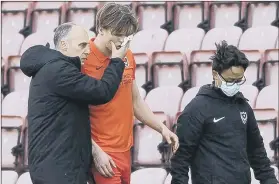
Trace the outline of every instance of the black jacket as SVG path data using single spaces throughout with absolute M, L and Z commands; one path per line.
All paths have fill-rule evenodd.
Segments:
M 268 158 L 264 147 L 263 140 L 260 134 L 254 115 L 252 108 L 248 105 L 247 101 L 240 92 L 233 97 L 228 97 L 218 89 L 210 85 L 206 85 L 201 87 L 197 95 L 185 108 L 178 120 L 177 127 L 177 133 L 180 142 L 180 146 L 178 150 L 171 160 L 171 168 L 172 180 L 171 184 L 188 184 L 188 172 L 190 166 L 192 175 L 192 184 L 251 184 L 250 164 L 253 169 L 257 180 L 261 180 L 261 184 L 277 184 L 274 171 L 270 166 L 270 162 Z
M 29 129 L 28 136 L 28 157 L 30 174 L 33 184 L 85 184 L 89 178 L 92 159 L 92 149 L 90 133 L 89 111 L 88 104 L 96 105 L 108 103 L 114 96 L 121 81 L 125 63 L 119 58 L 112 59 L 101 80 L 97 80 L 81 73 L 81 63 L 79 57 L 68 57 L 55 50 L 50 49 L 44 46 L 35 46 L 30 48 L 21 56 L 20 67 L 24 74 L 32 78 L 30 86 L 27 117 Z

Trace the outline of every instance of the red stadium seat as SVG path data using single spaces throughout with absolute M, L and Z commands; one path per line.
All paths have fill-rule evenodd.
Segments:
M 54 48 L 53 38 L 54 34 L 53 32 L 49 32 L 47 35 L 45 32 L 37 32 L 30 35 L 25 39 L 23 43 L 20 51 L 20 55 L 21 55 L 29 48 L 36 45 L 46 45 L 48 43 L 50 44 L 51 48 Z
M 186 54 L 187 57 L 189 57 L 192 50 L 198 50 L 201 48 L 201 44 L 205 34 L 203 29 L 197 28 L 181 28 L 183 29 L 176 30 L 169 35 L 166 41 L 164 51 L 179 51 L 182 53 Z
M 225 28 L 233 25 L 240 20 L 241 16 L 241 2 L 234 2 L 236 1 L 228 2 L 221 2 L 215 1 L 217 2 L 211 2 L 209 6 L 209 17 L 211 28 L 218 27 Z
M 149 73 L 151 64 L 149 63 L 150 61 L 151 54 L 156 51 L 162 51 L 164 48 L 166 38 L 167 39 L 168 35 L 167 31 L 159 28 L 157 29 L 153 29 L 143 30 L 136 33 L 132 41 L 131 42 L 130 47 L 132 51 L 134 54 L 135 60 L 137 64 L 136 75 L 136 79 L 138 86 L 141 86 L 146 83 L 149 79 Z
M 182 112 L 184 108 L 188 105 L 197 94 L 200 88 L 201 87 L 194 87 L 189 89 L 184 93 L 184 94 L 182 98 L 181 103 L 179 110 L 181 112 Z
M 23 42 L 24 38 L 23 35 L 22 35 L 18 33 L 5 33 L 3 34 L 2 35 L 2 57 L 6 60 L 7 60 L 9 56 L 19 55 L 21 46 Z
M 266 50 L 264 55 L 263 72 L 263 79 L 265 83 L 265 85 L 270 85 L 274 84 L 274 85 L 278 84 L 279 81 L 278 80 L 279 55 L 278 56 L 279 51 L 278 46 L 278 41 L 277 43 L 277 49 L 272 49 Z
M 27 90 L 23 91 L 21 91 L 13 92 L 10 93 L 3 99 L 2 104 L 2 115 L 16 115 L 20 116 L 25 117 L 27 113 L 28 101 L 29 91 Z
M 29 89 L 31 78 L 24 75 L 22 71 L 20 69 L 20 56 L 13 56 L 9 58 L 8 63 L 7 80 L 10 92 L 12 91 L 27 90 Z
M 27 173 L 23 173 L 19 178 L 16 184 L 32 184 L 31 178 L 29 172 L 25 172 Z
M 151 2 L 141 2 L 137 5 L 137 9 L 136 11 L 140 21 L 140 27 L 143 31 L 145 29 L 158 28 L 166 22 L 167 18 L 167 2 L 158 2 L 155 1 Z
M 253 27 L 246 30 L 243 34 L 240 40 L 239 45 L 239 49 L 244 50 L 262 50 L 271 49 L 275 48 L 276 42 L 276 40 L 278 36 L 278 28 L 273 26 L 267 26 L 263 27 Z
M 261 76 L 259 72 L 259 68 L 261 68 L 261 63 L 263 51 L 267 49 L 273 49 L 275 48 L 276 40 L 278 36 L 278 28 L 277 28 L 273 26 L 268 26 L 264 27 L 255 27 L 247 29 L 243 34 L 240 40 L 239 45 L 239 49 L 243 51 L 246 55 L 250 62 L 251 63 L 247 70 L 246 74 L 247 76 L 247 84 L 251 84 Z
M 275 152 L 270 148 L 269 143 L 276 138 L 277 134 L 277 120 L 278 112 L 273 109 L 254 109 L 255 118 L 256 118 L 261 135 L 263 138 L 264 145 L 267 153 L 268 158 L 273 162 L 274 160 Z
M 256 100 L 259 92 L 257 87 L 256 87 L 252 85 L 241 85 L 240 90 L 244 96 L 245 98 L 249 100 L 248 102 L 251 107 L 254 108 L 256 104 Z
M 197 28 L 185 29 L 187 28 L 183 29 L 176 30 L 170 34 L 166 41 L 165 47 L 164 51 L 158 52 L 154 52 L 152 56 L 152 73 L 153 79 L 152 79 L 154 87 L 160 86 L 164 86 L 168 85 L 177 86 L 183 81 L 188 78 L 187 77 L 188 70 L 188 66 L 187 57 L 189 60 L 189 56 L 192 50 L 200 49 L 201 43 L 204 36 L 204 30 Z
M 161 154 L 158 150 L 157 146 L 163 141 L 162 137 L 159 133 L 147 126 L 139 124 L 141 122 L 137 122 L 135 126 L 134 137 L 135 142 L 134 147 L 134 151 L 133 155 L 134 165 L 160 165 L 165 161 L 161 160 L 165 158 L 165 153 Z M 174 117 L 179 107 L 180 102 L 183 92 L 179 87 L 160 87 L 154 89 L 147 94 L 145 101 L 158 119 L 166 124 L 167 127 L 172 127 L 171 121 Z M 163 102 L 162 99 L 166 99 Z
M 95 26 L 95 19 L 98 7 L 101 4 L 98 2 L 86 2 L 72 1 L 74 2 L 69 2 L 69 9 L 67 10 L 67 14 L 66 18 L 67 22 L 73 22 L 84 27 L 89 30 L 91 28 Z
M 173 17 L 174 27 L 175 29 L 188 28 L 196 28 L 198 24 L 204 21 L 204 2 L 175 2 L 173 6 Z
M 3 184 L 16 184 L 16 182 L 18 178 L 18 174 L 14 171 L 11 170 L 7 171 L 3 171 L 2 169 L 1 173 L 2 171 L 1 177 L 2 175 L 2 180 L 0 176 L 1 182 Z
M 144 169 L 140 169 L 136 171 L 131 174 L 131 184 L 164 184 L 164 182 L 167 176 L 167 172 L 165 169 L 161 168 L 146 168 Z
M 34 11 L 33 9 L 31 20 L 32 18 L 32 28 L 33 32 L 43 31 L 44 32 L 53 32 L 56 27 L 60 24 L 62 23 L 63 16 L 61 16 L 65 14 L 65 3 L 63 2 L 41 2 L 39 1 L 35 3 Z
M 164 87 L 159 87 L 152 90 L 147 94 L 145 101 L 153 112 L 162 112 L 168 116 L 172 119 L 176 117 L 175 116 L 178 110 L 179 110 L 179 106 L 183 95 L 183 92 L 181 88 L 174 86 L 162 86 Z M 168 126 L 171 127 L 172 125 Z
M 187 67 L 184 66 L 187 66 L 185 57 L 184 56 L 181 52 L 157 52 L 152 54 L 152 60 L 151 73 L 152 83 L 153 87 L 170 86 L 178 86 L 183 80 L 184 82 L 184 75 L 187 71 L 183 70 Z
M 212 74 L 212 62 L 210 59 L 210 58 L 214 53 L 214 51 L 212 50 L 201 50 L 197 51 L 194 51 L 191 53 L 190 60 L 191 61 L 189 71 L 189 80 L 192 87 L 197 86 L 201 86 L 207 84 L 211 84 L 213 79 Z
M 18 159 L 18 155 L 13 157 L 12 152 L 12 148 L 20 144 L 20 139 L 22 131 L 21 126 L 24 124 L 25 120 L 26 115 L 27 117 L 28 95 L 28 91 L 21 91 L 19 92 L 13 92 L 8 94 L 4 99 L 2 103 L 2 112 L 1 116 L 2 124 L 2 138 L 3 136 L 2 143 L 2 158 L 3 156 L 2 164 L 2 168 L 14 168 L 17 166 L 19 160 Z
M 133 53 L 135 61 L 136 61 L 136 66 L 135 79 L 138 86 L 141 86 L 148 82 L 149 79 L 150 81 L 149 73 L 150 63 L 149 65 L 150 60 L 149 56 L 145 53 Z
M 250 2 L 247 4 L 246 11 L 246 15 L 249 27 L 250 27 L 269 26 L 276 18 L 277 10 L 277 6 L 278 6 L 276 2 L 268 2 L 270 3 L 264 2 L 258 2 L 254 1 L 256 2 Z
M 278 85 L 271 85 L 267 86 L 261 90 L 258 96 L 256 104 L 256 108 L 272 108 L 276 110 L 278 110 Z
M 133 159 L 133 165 L 136 166 L 153 166 L 151 165 L 161 166 L 163 162 L 162 161 L 163 155 L 159 152 L 157 147 L 163 140 L 162 135 L 156 131 L 147 126 L 139 124 L 137 120 L 134 129 L 134 138 Z
M 2 159 L 2 168 L 14 168 L 19 164 L 18 161 L 18 154 L 17 156 L 13 156 L 12 152 L 12 148 L 18 145 L 19 145 L 20 141 L 21 132 L 22 132 L 21 126 L 24 124 L 25 118 L 27 114 L 27 109 L 28 91 L 21 91 L 19 92 L 13 92 L 8 94 L 4 99 L 2 103 L 2 112 L 1 116 L 2 122 Z
M 2 33 L 17 33 L 22 29 L 24 28 L 27 22 L 27 19 L 28 9 L 30 6 L 31 2 L 15 2 L 9 1 L 11 2 L 3 2 L 2 5 L 2 13 L 1 11 L 2 17 L 2 22 L 1 27 L 2 25 Z
M 130 44 L 130 47 L 134 54 L 135 53 L 146 53 L 150 54 L 153 52 L 158 51 L 162 51 L 164 48 L 165 42 L 168 36 L 168 34 L 166 30 L 158 28 L 159 29 L 153 29 L 143 30 L 136 33 L 133 39 Z
M 216 43 L 221 43 L 221 41 L 226 40 L 229 45 L 233 45 L 237 47 L 241 36 L 242 34 L 242 30 L 238 27 L 230 26 L 232 27 L 220 28 L 214 28 L 208 31 L 205 36 L 201 47 L 202 50 L 216 50 L 215 42 Z

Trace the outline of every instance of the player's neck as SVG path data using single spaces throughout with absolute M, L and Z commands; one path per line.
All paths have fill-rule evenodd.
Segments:
M 107 48 L 105 44 L 100 37 L 97 36 L 94 41 L 94 43 L 98 50 L 104 54 L 105 56 L 110 57 L 111 57 L 111 51 L 108 49 Z

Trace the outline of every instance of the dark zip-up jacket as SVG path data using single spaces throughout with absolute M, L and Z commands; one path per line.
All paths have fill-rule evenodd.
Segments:
M 178 119 L 177 128 L 177 134 L 179 138 L 180 146 L 178 150 L 172 158 L 171 163 L 172 184 L 188 184 L 188 172 L 190 166 L 191 172 L 192 184 L 251 184 L 250 166 L 253 168 L 256 179 L 260 180 L 261 184 L 277 184 L 274 171 L 270 166 L 270 161 L 267 157 L 262 138 L 252 109 L 247 102 L 247 101 L 240 92 L 233 97 L 228 97 L 218 89 L 210 85 L 206 85 L 201 87 L 197 95 L 186 107 Z
M 30 48 L 21 56 L 20 67 L 24 74 L 32 78 L 30 88 L 28 106 L 28 156 L 29 168 L 32 181 L 35 184 L 85 184 L 89 179 L 92 160 L 92 149 L 90 133 L 89 111 L 88 104 L 96 105 L 108 103 L 114 96 L 121 81 L 125 64 L 121 59 L 117 58 L 112 59 L 101 80 L 95 79 L 81 73 L 81 63 L 79 57 L 68 57 L 57 51 L 44 46 L 35 46 Z

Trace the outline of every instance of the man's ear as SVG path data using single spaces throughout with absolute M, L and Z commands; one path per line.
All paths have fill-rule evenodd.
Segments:
M 214 81 L 218 80 L 218 72 L 214 70 L 212 70 L 213 79 Z
M 100 35 L 104 35 L 104 29 L 100 27 L 98 31 L 98 32 Z
M 68 47 L 68 45 L 65 41 L 61 41 L 60 44 L 61 51 L 62 49 L 64 52 L 67 51 Z

